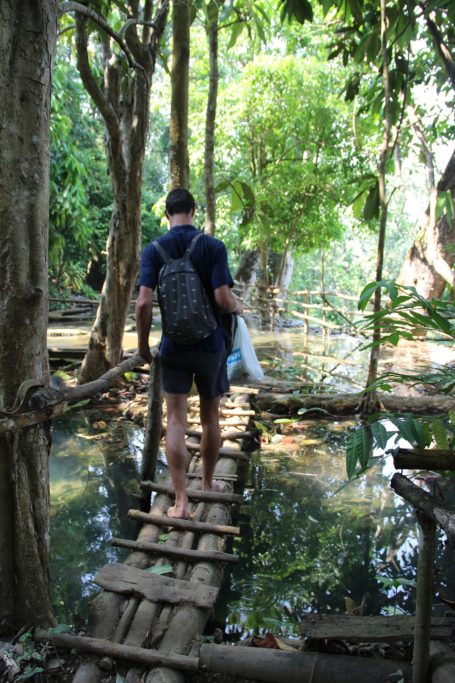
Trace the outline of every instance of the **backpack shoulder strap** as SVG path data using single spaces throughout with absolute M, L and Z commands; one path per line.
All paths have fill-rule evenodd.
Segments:
M 198 241 L 204 234 L 203 232 L 199 232 L 192 240 L 185 254 L 185 257 L 190 257 L 193 251 L 195 246 Z
M 168 253 L 158 242 L 159 241 L 154 241 L 152 244 L 157 250 L 163 259 L 166 264 L 170 262 L 172 260 Z

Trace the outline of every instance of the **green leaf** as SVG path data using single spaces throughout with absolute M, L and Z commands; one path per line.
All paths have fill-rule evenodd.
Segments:
M 137 377 L 137 373 L 136 373 L 132 371 L 129 371 L 124 373 L 124 376 L 126 380 L 131 381 L 135 380 Z
M 227 47 L 228 50 L 232 48 L 236 43 L 245 26 L 244 22 L 238 22 L 233 25 L 231 32 L 231 36 L 228 44 Z
M 386 450 L 387 444 L 389 439 L 391 435 L 384 426 L 382 422 L 374 422 L 371 427 L 372 434 L 377 446 L 382 450 Z
M 440 449 L 448 450 L 449 446 L 448 435 L 446 427 L 441 419 L 438 418 L 431 421 L 431 428 L 436 445 Z
M 172 566 L 169 564 L 166 564 L 158 566 L 153 566 L 146 569 L 144 570 L 150 573 L 162 575 L 163 574 L 171 573 L 172 571 Z

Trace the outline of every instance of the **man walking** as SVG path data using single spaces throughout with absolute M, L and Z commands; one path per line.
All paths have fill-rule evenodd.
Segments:
M 191 254 L 191 259 L 198 271 L 203 285 L 209 296 L 215 312 L 216 326 L 213 332 L 200 341 L 190 344 L 180 345 L 163 334 L 160 346 L 160 355 L 167 412 L 166 455 L 175 491 L 175 505 L 167 510 L 167 514 L 172 517 L 189 518 L 188 501 L 185 491 L 186 472 L 189 456 L 185 443 L 187 420 L 187 399 L 194 378 L 200 399 L 200 415 L 202 428 L 201 451 L 203 466 L 202 489 L 215 490 L 213 476 L 221 443 L 219 420 L 220 397 L 228 390 L 224 331 L 220 318 L 221 312 L 243 314 L 243 307 L 231 291 L 233 280 L 228 268 L 226 248 L 220 240 L 204 234 L 197 241 Z M 170 192 L 166 199 L 166 214 L 169 224 L 169 233 L 158 238 L 157 242 L 173 259 L 182 257 L 199 231 L 194 227 L 195 202 L 191 193 L 183 189 L 177 189 Z M 154 243 L 147 245 L 142 254 L 138 296 L 136 306 L 136 319 L 138 339 L 138 352 L 147 361 L 151 361 L 149 338 L 152 320 L 153 295 L 164 260 Z

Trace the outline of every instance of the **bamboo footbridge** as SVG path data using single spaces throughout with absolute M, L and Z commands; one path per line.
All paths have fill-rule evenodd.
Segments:
M 173 503 L 173 487 L 169 477 L 156 481 L 141 481 L 141 490 L 155 493 L 148 513 L 133 509 L 127 515 L 143 524 L 136 540 L 117 538 L 110 539 L 113 546 L 127 548 L 132 551 L 124 563 L 106 564 L 93 579 L 103 590 L 94 600 L 90 609 L 88 632 L 91 636 L 71 636 L 56 633 L 52 639 L 56 645 L 69 646 L 98 655 L 109 669 L 107 658 L 128 660 L 149 668 L 146 681 L 185 681 L 184 675 L 199 670 L 199 648 L 203 632 L 215 603 L 222 583 L 224 565 L 237 562 L 239 558 L 226 550 L 231 538 L 240 535 L 240 528 L 231 524 L 232 508 L 242 503 L 242 496 L 234 492 L 242 469 L 248 463 L 253 434 L 249 424 L 254 414 L 249 398 L 257 389 L 234 387 L 222 400 L 220 410 L 222 444 L 214 478 L 224 483 L 223 491 L 202 491 L 202 464 L 200 454 L 199 400 L 190 396 L 186 445 L 190 456 L 187 477 L 190 519 L 186 520 L 168 517 L 166 511 Z M 74 680 L 91 680 L 84 664 Z M 49 632 L 36 632 L 36 639 L 49 639 Z

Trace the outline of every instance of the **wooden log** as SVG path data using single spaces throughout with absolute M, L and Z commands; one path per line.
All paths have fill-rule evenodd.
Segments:
M 172 518 L 165 515 L 149 514 L 141 512 L 137 510 L 129 510 L 128 515 L 129 517 L 143 522 L 147 524 L 169 527 L 201 533 L 207 533 L 233 535 L 240 535 L 240 528 L 222 524 L 212 524 L 205 522 L 193 522 L 190 520 Z
M 187 606 L 175 611 L 160 644 L 159 649 L 166 652 L 170 651 L 185 654 L 189 654 L 195 640 L 203 632 L 210 614 L 208 610 L 202 610 L 191 606 Z M 206 585 L 220 585 L 222 581 L 222 571 L 219 564 L 202 562 L 195 565 L 192 570 L 190 576 L 192 582 L 200 582 Z M 150 672 L 146 678 L 146 683 L 183 683 L 184 679 L 182 675 L 167 668 L 159 667 Z M 229 513 L 227 507 L 223 505 L 210 505 L 207 516 L 209 522 L 222 525 L 226 523 Z M 217 547 L 218 543 L 217 538 L 212 534 L 205 534 L 200 537 L 198 545 L 198 550 L 211 550 Z M 226 466 L 233 467 L 234 463 L 227 461 Z
M 384 642 L 409 641 L 413 640 L 415 619 L 413 616 L 367 616 L 345 615 L 311 615 L 302 615 L 300 628 L 302 636 L 317 640 L 333 640 L 340 639 L 352 642 Z M 454 619 L 441 617 L 431 617 L 431 637 L 440 640 L 450 640 L 455 622 Z
M 338 683 L 370 683 L 382 683 L 399 668 L 404 672 L 405 681 L 409 681 L 410 667 L 406 662 L 396 662 L 389 660 L 370 659 L 361 657 L 341 656 L 307 652 L 292 652 L 260 648 L 237 647 L 225 645 L 203 644 L 200 649 L 200 666 L 210 672 L 223 674 L 234 678 L 237 676 L 267 683 L 327 683 L 331 681 Z
M 231 431 L 227 432 L 221 433 L 221 437 L 222 441 L 229 440 L 245 440 L 243 439 L 251 438 L 252 434 L 250 431 Z M 200 438 L 202 435 L 202 431 L 198 430 L 186 430 L 186 435 L 195 437 Z
M 243 416 L 247 417 L 252 416 L 256 414 L 254 410 L 249 410 L 238 408 L 232 409 L 224 408 L 220 408 L 220 416 L 224 417 L 228 417 L 232 416 L 236 417 Z
M 215 473 L 215 479 L 230 482 L 235 482 L 238 480 L 238 476 L 235 474 L 219 474 Z M 186 474 L 187 479 L 203 479 L 203 472 L 199 470 L 198 471 L 188 472 Z
M 455 680 L 455 653 L 447 644 L 435 641 L 431 641 L 430 647 L 429 675 L 432 683 L 453 683 Z
M 127 359 L 95 381 L 76 387 L 57 389 L 50 387 L 39 388 L 26 396 L 19 407 L 18 411 L 0 420 L 0 433 L 12 431 L 26 427 L 49 419 L 64 412 L 69 401 L 89 398 L 100 392 L 105 391 L 120 377 L 126 372 L 146 363 L 140 356 L 136 355 L 131 358 Z
M 150 601 L 178 604 L 190 603 L 200 607 L 212 607 L 218 594 L 218 589 L 211 586 L 205 586 L 164 576 L 118 563 L 112 563 L 104 566 L 95 576 L 94 582 L 103 588 L 116 593 L 138 595 Z
M 205 502 L 230 503 L 241 503 L 243 499 L 241 495 L 216 491 L 212 491 L 189 489 L 187 488 L 185 491 L 189 499 L 194 500 L 201 500 Z M 160 483 L 149 481 L 141 481 L 140 484 L 141 488 L 146 488 L 154 492 L 163 493 L 167 495 L 174 496 L 174 488 L 172 484 Z
M 408 449 L 400 448 L 398 452 L 394 457 L 394 464 L 396 469 L 413 469 L 439 471 L 455 470 L 455 451 L 434 449 Z
M 312 394 L 301 396 L 268 392 L 261 392 L 255 400 L 255 404 L 259 410 L 271 410 L 276 413 L 287 414 L 295 414 L 299 408 L 321 408 L 334 415 L 353 415 L 358 412 L 361 395 L 353 393 L 323 394 Z M 378 393 L 382 411 L 397 413 L 408 412 L 418 414 L 432 414 L 445 413 L 455 409 L 455 397 L 447 396 L 421 396 L 411 397 L 395 396 L 388 394 Z
M 249 458 L 247 454 L 239 450 L 239 451 L 229 448 L 222 447 L 219 452 L 219 456 L 222 457 L 229 458 L 237 460 L 249 461 Z M 200 444 L 186 443 L 186 448 L 190 451 L 200 451 Z
M 398 473 L 394 473 L 391 482 L 391 488 L 397 493 L 414 506 L 418 510 L 424 514 L 430 519 L 441 526 L 447 535 L 449 543 L 453 546 L 455 539 L 455 515 L 451 509 L 438 502 L 430 495 L 412 483 L 409 479 Z
M 75 649 L 81 652 L 93 653 L 99 656 L 107 656 L 119 659 L 138 662 L 147 666 L 162 665 L 188 672 L 197 672 L 199 662 L 198 658 L 181 655 L 168 654 L 161 651 L 123 645 L 102 639 L 65 634 L 59 634 L 37 628 L 33 637 L 36 642 L 43 643 L 48 642 L 58 647 L 66 649 Z
M 237 563 L 239 560 L 239 556 L 219 551 L 202 551 L 182 548 L 163 543 L 148 543 L 118 538 L 112 538 L 110 542 L 112 546 L 122 547 L 179 559 L 183 558 L 193 562 L 198 561 L 220 562 L 229 563 Z

